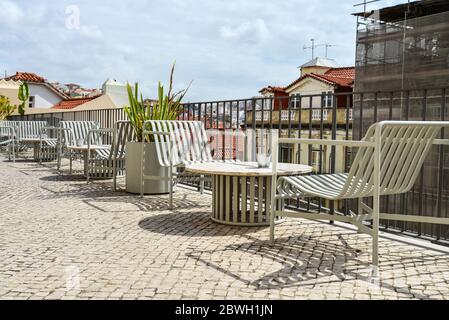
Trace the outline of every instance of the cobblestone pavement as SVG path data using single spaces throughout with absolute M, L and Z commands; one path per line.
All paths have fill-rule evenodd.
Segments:
M 110 181 L 87 184 L 81 175 L 58 175 L 53 164 L 39 165 L 29 161 L 20 160 L 14 164 L 0 156 L 0 298 L 8 299 L 202 299 L 449 299 L 449 257 L 447 253 L 384 238 L 380 242 L 381 266 L 379 281 L 372 281 L 368 278 L 370 238 L 347 228 L 297 219 L 290 219 L 278 226 L 275 246 L 268 245 L 268 228 L 229 227 L 217 224 L 209 219 L 211 197 L 180 188 L 175 195 L 175 210 L 167 210 L 168 196 L 147 196 L 143 198 L 123 192 L 112 192 Z

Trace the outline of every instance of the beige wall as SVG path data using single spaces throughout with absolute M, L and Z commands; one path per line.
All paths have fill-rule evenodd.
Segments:
M 9 100 L 11 105 L 18 105 L 22 102 L 18 99 L 18 92 L 21 82 L 17 82 L 11 81 L 0 80 L 0 95 L 7 97 Z
M 52 113 L 60 113 L 87 110 L 93 110 L 110 109 L 117 108 L 117 107 L 112 100 L 108 95 L 102 95 L 102 96 L 81 105 L 75 108 L 71 109 L 40 109 L 30 108 L 26 107 L 25 114 L 31 114 Z M 18 115 L 17 111 L 12 115 Z
M 306 78 L 288 90 L 287 91 L 290 96 L 295 94 L 306 95 L 316 95 L 316 94 L 320 95 L 324 92 L 330 92 L 328 91 L 334 92 L 334 87 L 330 85 L 324 83 L 315 79 Z M 321 97 L 313 97 L 312 107 L 317 108 L 321 108 Z M 308 98 L 304 98 L 302 101 L 302 106 L 306 108 L 310 107 L 310 102 Z
M 85 110 L 92 110 L 107 109 L 116 108 L 120 107 L 116 105 L 112 99 L 108 94 L 105 94 L 95 99 L 85 103 L 73 109 L 72 110 L 72 111 Z M 124 106 L 119 106 L 122 107 Z
M 332 68 L 328 67 L 320 67 L 314 66 L 312 67 L 305 67 L 301 68 L 301 76 L 312 73 L 319 74 L 323 74 Z

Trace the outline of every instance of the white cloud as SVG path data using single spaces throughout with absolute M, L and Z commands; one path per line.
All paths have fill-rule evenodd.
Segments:
M 103 34 L 99 27 L 95 25 L 91 26 L 87 26 L 81 25 L 80 30 L 80 31 L 82 35 L 92 39 L 101 39 L 103 36 Z M 78 30 L 74 30 L 75 32 Z
M 16 4 L 13 2 L 7 0 L 3 0 L 1 1 L 0 2 L 0 25 L 4 24 L 6 26 L 17 23 L 18 22 L 24 17 L 24 13 L 20 7 Z
M 269 36 L 269 31 L 263 19 L 257 19 L 254 21 L 250 21 L 244 22 L 235 27 L 228 26 L 224 26 L 220 27 L 220 34 L 222 38 L 226 39 L 235 40 L 254 43 L 263 42 L 267 40 Z
M 172 61 L 177 60 L 175 84 L 179 89 L 194 79 L 187 101 L 199 101 L 232 98 L 246 98 L 256 94 L 260 88 L 269 84 L 280 85 L 288 84 L 298 76 L 297 66 L 307 61 L 311 54 L 302 50 L 303 44 L 310 44 L 309 38 L 316 38 L 319 43 L 326 42 L 339 45 L 330 49 L 330 58 L 334 58 L 342 65 L 354 65 L 355 39 L 355 18 L 350 14 L 358 10 L 351 6 L 355 1 L 323 0 L 319 1 L 293 0 L 285 2 L 252 0 L 157 0 L 135 1 L 109 0 L 106 5 L 101 0 L 42 0 L 38 1 L 20 0 L 0 0 L 0 72 L 30 71 L 38 73 L 51 80 L 62 82 L 77 82 L 85 86 L 98 87 L 108 78 L 114 78 L 121 81 L 140 82 L 146 96 L 155 97 L 158 79 L 166 83 Z M 66 8 L 74 4 L 79 7 L 80 29 L 66 29 Z M 316 53 L 323 56 L 324 48 L 320 47 Z

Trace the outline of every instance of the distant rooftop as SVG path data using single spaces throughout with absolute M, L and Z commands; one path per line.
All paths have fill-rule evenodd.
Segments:
M 74 98 L 62 101 L 52 107 L 54 109 L 72 109 L 92 100 L 93 100 L 100 96 L 98 94 L 97 96 L 84 98 Z
M 9 81 L 19 81 L 27 83 L 32 83 L 46 86 L 48 88 L 51 90 L 63 99 L 68 99 L 69 97 L 67 95 L 50 83 L 43 77 L 31 72 L 16 72 L 16 74 L 5 78 L 4 80 Z
M 323 74 L 308 73 L 300 77 L 284 88 L 284 90 L 288 90 L 303 80 L 307 78 L 312 78 L 319 81 L 326 83 L 330 85 L 344 87 L 351 87 L 353 84 L 355 76 L 355 67 L 340 67 L 338 68 L 331 68 Z
M 300 66 L 300 68 L 309 67 L 323 67 L 336 68 L 340 67 L 336 61 L 331 59 L 318 57 Z
M 28 82 L 43 83 L 45 82 L 45 79 L 43 77 L 36 75 L 38 74 L 27 72 L 16 72 L 16 74 L 12 76 L 5 78 L 5 80 L 22 81 Z

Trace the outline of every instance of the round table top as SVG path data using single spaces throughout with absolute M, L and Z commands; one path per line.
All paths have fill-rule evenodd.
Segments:
M 20 141 L 25 142 L 39 142 L 41 141 L 40 138 L 22 138 L 24 139 L 20 139 Z M 56 140 L 56 138 L 44 138 L 41 140 L 45 142 L 47 140 Z
M 202 163 L 186 165 L 185 170 L 190 173 L 210 175 L 242 176 L 269 176 L 273 173 L 271 168 L 258 168 L 257 162 L 237 162 L 233 163 L 229 162 L 212 162 L 210 163 Z M 290 175 L 295 175 L 304 174 L 312 172 L 312 167 L 300 164 L 278 163 L 277 166 L 277 175 L 281 176 Z
M 88 149 L 88 145 L 83 145 L 79 146 L 72 146 L 66 147 L 69 149 L 81 151 L 87 151 Z M 90 145 L 90 149 L 92 150 L 103 149 L 108 149 L 112 146 L 108 145 Z

